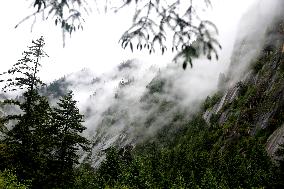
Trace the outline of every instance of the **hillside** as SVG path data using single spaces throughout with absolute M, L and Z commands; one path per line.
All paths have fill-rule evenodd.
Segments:
M 218 84 L 215 72 L 205 73 L 200 74 L 195 67 L 187 72 L 179 68 L 179 64 L 174 65 L 170 64 L 162 68 L 143 64 L 137 60 L 130 60 L 123 62 L 111 71 L 104 74 L 98 75 L 86 68 L 79 71 L 65 76 L 40 89 L 41 103 L 47 102 L 46 96 L 52 105 L 50 117 L 54 116 L 59 100 L 70 90 L 74 91 L 80 112 L 84 114 L 84 120 L 82 128 L 87 128 L 84 133 L 77 136 L 86 136 L 90 141 L 88 151 L 73 147 L 79 151 L 76 155 L 80 163 L 77 167 L 71 167 L 72 176 L 62 180 L 73 184 L 67 185 L 74 188 L 255 188 L 279 188 L 283 187 L 284 116 L 284 26 L 283 13 L 281 12 L 272 17 L 263 16 L 263 25 L 258 25 L 259 14 L 245 15 L 243 19 L 250 17 L 250 21 L 241 23 L 239 30 L 240 35 L 236 39 L 227 71 L 220 70 Z M 1 113 L 3 117 L 16 112 L 23 113 L 11 106 L 3 106 Z M 50 176 L 45 179 L 55 179 L 50 170 L 41 167 L 42 173 Z M 49 158 L 54 156 L 52 149 L 49 156 L 40 161 L 49 165 L 53 163 Z M 37 179 L 38 185 L 47 181 L 39 177 L 29 176 Z M 8 160 L 10 156 L 2 149 L 3 160 Z M 25 95 L 16 98 L 24 103 Z M 57 144 L 52 142 L 48 143 L 44 140 L 42 145 Z M 38 135 L 34 134 L 35 141 L 39 140 Z M 52 127 L 53 123 L 42 121 Z M 35 154 L 42 152 L 35 150 Z M 24 170 L 18 166 L 19 171 Z M 4 168 L 7 163 L 2 163 Z M 245 29 L 249 30 L 242 34 Z M 200 63 L 205 60 L 201 58 Z M 6 99 L 6 95 L 1 98 Z
M 159 189 L 185 189 L 246 188 L 251 189 L 284 188 L 284 0 L 259 1 L 253 0 L 224 2 L 214 1 L 216 7 L 212 14 L 199 7 L 202 1 L 179 1 L 160 10 L 158 5 L 169 3 L 150 0 L 144 11 L 136 5 L 141 1 L 135 1 L 137 12 L 133 22 L 148 8 L 147 17 L 141 17 L 141 28 L 133 25 L 121 38 L 122 48 L 129 48 L 132 54 L 126 56 L 115 49 L 115 45 L 108 45 L 108 40 L 115 36 L 120 26 L 99 35 L 95 32 L 81 48 L 70 48 L 66 46 L 65 53 L 56 52 L 56 60 L 64 62 L 54 69 L 45 65 L 45 58 L 49 57 L 44 48 L 56 50 L 54 45 L 46 45 L 47 40 L 43 36 L 32 41 L 23 53 L 21 58 L 6 71 L 0 73 L 0 160 L 0 188 L 65 189 L 119 188 L 124 189 Z M 148 43 L 152 36 L 143 34 L 153 10 L 157 11 L 160 23 L 154 25 L 159 33 L 151 26 L 155 19 L 148 23 L 153 33 L 153 43 Z M 60 22 L 64 44 L 66 31 L 71 35 L 74 28 L 68 22 L 73 16 L 61 21 L 57 16 L 55 25 Z M 41 13 L 45 14 L 46 7 L 45 0 L 36 1 L 34 7 L 38 6 L 38 11 L 21 22 L 34 16 Z M 164 28 L 165 23 L 173 33 L 172 53 L 165 45 L 172 36 Z M 58 8 L 49 12 L 65 14 L 65 1 L 59 1 Z M 178 7 L 184 3 L 191 4 L 184 15 L 180 18 Z M 61 73 L 62 77 L 47 84 L 43 83 L 54 78 L 56 70 Z M 154 51 L 154 45 L 160 45 L 161 55 Z M 150 59 L 141 49 L 148 48 Z M 92 39 L 96 39 L 100 46 L 98 50 Z M 111 21 L 102 17 L 101 21 L 105 24 Z M 204 0 L 208 9 L 211 0 Z M 81 13 L 70 9 L 77 17 Z M 137 35 L 137 45 L 131 40 Z M 195 21 L 201 21 L 198 27 L 194 26 Z M 86 65 L 91 67 L 73 71 Z M 102 44 L 98 38 L 104 39 L 108 38 Z M 75 37 L 81 43 L 84 39 Z M 208 20 L 199 19 L 204 15 Z M 129 0 L 122 8 L 133 1 Z M 192 19 L 192 15 L 196 15 L 196 20 Z M 124 25 L 123 18 L 119 24 Z M 47 71 L 43 75 L 42 68 Z M 49 79 L 43 79 L 45 74 Z
M 221 75 L 218 92 L 206 99 L 198 113 L 190 114 L 185 110 L 177 111 L 175 100 L 166 100 L 160 97 L 164 92 L 165 86 L 170 84 L 169 80 L 156 77 L 147 85 L 147 90 L 141 98 L 140 101 L 157 108 L 146 117 L 146 122 L 129 123 L 133 128 L 140 127 L 140 136 L 147 131 L 147 127 L 160 128 L 155 130 L 153 135 L 149 135 L 141 141 L 138 134 L 134 135 L 135 142 L 122 142 L 132 138 L 127 137 L 127 130 L 112 143 L 112 147 L 101 150 L 106 153 L 106 158 L 95 171 L 95 174 L 83 174 L 81 179 L 87 178 L 93 180 L 91 187 L 132 188 L 283 188 L 283 164 L 281 152 L 284 134 L 284 57 L 284 26 L 283 15 L 275 18 L 273 22 L 265 32 L 264 39 L 260 39 L 262 47 L 245 66 L 242 72 L 238 69 L 238 73 L 234 72 L 243 62 L 246 54 L 253 45 L 250 39 L 255 33 L 247 36 L 240 41 L 236 42 L 234 52 L 231 59 L 231 65 L 228 73 Z M 114 117 L 124 118 L 126 114 L 114 105 L 105 115 L 105 119 L 110 119 L 109 126 L 102 122 L 101 129 L 108 128 L 117 121 Z M 164 118 L 165 124 L 156 124 L 161 114 Z M 82 164 L 81 171 L 86 170 L 87 162 L 91 160 L 86 159 L 86 164 Z M 167 115 L 172 115 L 171 110 L 175 112 L 173 117 Z

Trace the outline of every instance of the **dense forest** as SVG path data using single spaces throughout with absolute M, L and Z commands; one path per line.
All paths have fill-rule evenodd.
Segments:
M 115 74 L 102 77 L 93 77 L 86 69 L 76 75 L 67 75 L 46 85 L 39 76 L 44 58 L 48 60 L 48 55 L 45 51 L 45 42 L 44 37 L 34 40 L 22 54 L 21 58 L 9 69 L 0 75 L 2 89 L 0 107 L 0 188 L 49 188 L 83 189 L 104 188 L 234 188 L 284 188 L 284 37 L 284 22 L 283 13 L 274 17 L 272 23 L 264 30 L 264 40 L 252 33 L 242 37 L 235 43 L 228 72 L 220 75 L 217 90 L 206 98 L 191 103 L 191 107 L 181 106 L 179 93 L 170 93 L 169 89 L 174 88 L 173 75 L 162 74 L 169 68 L 159 69 L 151 68 L 145 72 L 152 77 L 141 76 L 147 83 L 140 94 L 130 96 L 138 82 L 136 77 L 140 68 L 134 60 L 125 61 L 116 67 Z M 94 91 L 87 101 L 88 105 L 79 110 L 78 103 L 74 98 L 74 93 L 71 89 L 80 86 Z M 102 86 L 112 82 L 117 84 L 114 94 L 106 95 L 108 105 L 100 112 L 92 107 L 97 105 L 90 102 L 100 99 L 102 95 L 107 94 Z M 260 49 L 246 66 L 240 64 L 253 46 L 254 41 L 262 41 Z M 183 52 L 191 53 L 193 57 L 197 56 L 196 50 L 189 45 Z M 191 57 L 180 65 L 186 70 L 189 63 L 193 67 Z M 35 1 L 39 11 L 46 6 L 42 1 Z M 93 130 L 88 130 L 89 122 L 97 127 Z M 213 53 L 205 51 L 206 58 Z M 123 38 L 124 42 L 130 42 L 128 38 Z M 99 114 L 100 119 L 92 115 Z M 206 48 L 210 48 L 209 42 Z

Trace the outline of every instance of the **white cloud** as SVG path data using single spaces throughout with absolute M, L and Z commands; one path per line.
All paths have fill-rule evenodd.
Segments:
M 62 41 L 60 29 L 55 27 L 53 23 L 47 22 L 42 22 L 38 17 L 32 33 L 30 32 L 30 28 L 33 21 L 33 18 L 25 22 L 16 29 L 13 28 L 19 21 L 33 11 L 27 7 L 33 2 L 29 1 L 20 1 L 16 3 L 12 1 L 5 1 L 0 5 L 4 7 L 0 13 L 1 23 L 1 34 L 0 39 L 1 41 L 0 48 L 2 56 L 2 70 L 7 69 L 21 57 L 21 52 L 29 45 L 31 40 L 43 35 L 46 37 L 46 50 L 50 56 L 45 62 L 41 73 L 43 79 L 49 81 L 71 72 L 77 71 L 84 67 L 90 67 L 94 72 L 99 73 L 107 71 L 124 60 L 139 57 L 143 61 L 154 62 L 161 65 L 171 61 L 173 55 L 169 52 L 163 56 L 159 53 L 149 56 L 147 52 L 139 52 L 131 53 L 130 49 L 123 50 L 118 43 L 120 36 L 131 24 L 131 16 L 133 11 L 132 7 L 124 9 L 117 14 L 110 14 L 106 16 L 103 14 L 97 14 L 95 10 L 87 19 L 84 30 L 73 34 L 71 39 L 67 39 L 66 47 L 62 49 Z M 213 0 L 213 9 L 206 12 L 209 18 L 213 20 L 220 29 L 220 35 L 232 35 L 225 31 L 234 28 L 236 22 L 242 13 L 253 0 L 245 1 L 236 1 L 232 0 L 224 1 Z

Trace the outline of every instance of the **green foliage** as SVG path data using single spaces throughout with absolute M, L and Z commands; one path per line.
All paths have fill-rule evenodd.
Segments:
M 6 73 L 11 75 L 18 74 L 15 78 L 9 79 L 9 81 L 3 89 L 4 90 L 16 90 L 18 87 L 25 90 L 21 101 L 15 100 L 5 100 L 3 104 L 10 105 L 14 105 L 19 107 L 23 113 L 18 115 L 9 115 L 4 118 L 4 122 L 11 123 L 14 125 L 9 130 L 5 132 L 5 136 L 1 142 L 3 147 L 6 151 L 3 156 L 4 162 L 1 162 L 1 169 L 9 168 L 15 170 L 18 177 L 22 180 L 33 180 L 33 183 L 40 182 L 39 180 L 45 173 L 45 168 L 47 160 L 50 156 L 50 146 L 51 138 L 46 133 L 51 133 L 52 129 L 50 118 L 51 109 L 46 98 L 39 95 L 37 89 L 42 83 L 37 74 L 41 65 L 39 62 L 40 58 L 46 55 L 43 50 L 44 42 L 43 37 L 33 42 L 32 46 L 29 47 L 29 51 L 25 51 L 23 59 L 20 60 Z
M 209 127 L 200 115 L 195 116 L 186 124 L 183 127 L 177 135 L 168 135 L 168 137 L 175 137 L 175 139 L 168 139 L 172 142 L 167 144 L 165 137 L 156 137 L 156 140 L 152 140 L 136 146 L 130 154 L 129 160 L 126 165 L 123 161 L 118 149 L 113 149 L 107 153 L 107 157 L 98 170 L 94 171 L 94 181 L 99 184 L 99 188 L 170 188 L 275 188 L 279 188 L 283 187 L 282 176 L 282 171 L 271 161 L 266 152 L 264 146 L 266 139 L 266 134 L 251 136 L 247 136 L 246 127 L 250 127 L 251 119 L 246 120 L 246 116 L 251 113 L 246 111 L 251 109 L 246 108 L 251 106 L 250 101 L 258 92 L 257 88 L 250 86 L 244 86 L 243 91 L 238 99 L 228 107 L 231 113 L 227 122 L 222 127 L 218 123 L 220 114 L 212 117 L 210 126 Z M 206 100 L 208 109 L 220 100 L 220 94 Z M 157 133 L 167 137 L 168 127 Z M 161 145 L 162 142 L 167 145 Z
M 256 187 L 258 188 L 272 186 L 274 181 L 272 176 L 274 168 L 261 143 L 253 138 L 249 139 L 244 138 L 244 137 L 233 143 L 222 139 L 222 128 L 217 128 L 213 129 L 208 127 L 202 118 L 197 116 L 187 125 L 187 129 L 180 133 L 174 145 L 169 147 L 165 146 L 161 148 L 154 143 L 147 142 L 135 148 L 133 154 L 131 152 L 126 164 L 118 149 L 111 148 L 107 153 L 106 159 L 94 174 L 96 183 L 100 183 L 98 187 L 101 188 L 107 187 L 114 188 L 118 187 L 133 188 L 240 188 L 251 188 Z
M 79 110 L 76 106 L 76 102 L 73 98 L 72 90 L 66 95 L 62 97 L 58 103 L 58 108 L 53 109 L 52 117 L 53 123 L 56 129 L 56 134 L 53 139 L 55 143 L 53 159 L 52 168 L 55 172 L 54 177 L 50 178 L 50 182 L 52 182 L 57 186 L 66 187 L 72 184 L 75 175 L 73 167 L 74 165 L 78 164 L 79 156 L 77 153 L 80 147 L 84 150 L 88 150 L 88 140 L 84 137 L 80 135 L 86 128 L 82 124 L 83 120 L 83 116 L 79 112 Z
M 208 96 L 203 104 L 202 109 L 204 111 L 208 109 L 213 108 L 214 105 L 221 99 L 222 95 L 222 93 L 218 92 L 216 93 L 212 96 L 213 97 Z
M 95 173 L 94 175 L 95 169 L 88 163 L 82 163 L 79 165 L 80 166 L 75 168 L 75 179 L 73 184 L 74 185 L 69 188 L 79 189 L 77 188 L 84 189 L 90 189 L 97 188 L 97 183 L 93 182 L 95 181 Z
M 169 4 L 158 1 L 135 1 L 136 4 L 142 8 L 134 14 L 133 25 L 123 35 L 120 40 L 123 48 L 129 47 L 133 52 L 133 44 L 138 38 L 136 46 L 137 50 L 148 49 L 150 54 L 155 52 L 156 48 L 155 49 L 156 43 L 160 48 L 162 55 L 167 50 L 167 46 L 165 42 L 167 37 L 167 31 L 172 31 L 174 34 L 172 38 L 172 51 L 178 50 L 178 53 L 175 59 L 179 58 L 183 58 L 184 60 L 183 68 L 186 69 L 186 65 L 188 64 L 192 65 L 192 58 L 198 57 L 201 51 L 210 59 L 213 53 L 218 59 L 216 47 L 221 46 L 214 37 L 214 34 L 218 33 L 216 26 L 211 22 L 207 20 L 202 20 L 195 11 L 195 6 L 191 0 L 188 4 L 183 4 L 178 1 L 174 1 Z M 184 12 L 176 11 L 185 6 L 189 7 Z M 205 6 L 209 6 L 211 1 L 205 0 Z M 126 2 L 124 6 L 135 2 L 131 0 Z M 199 39 L 195 42 L 199 45 L 192 43 L 192 39 Z M 158 15 L 160 16 L 153 16 Z
M 23 112 L 19 115 L 5 116 L 1 122 L 5 124 L 10 120 L 11 127 L 8 131 L 2 132 L 4 135 L 0 142 L 0 186 L 8 187 L 55 188 L 172 188 L 283 188 L 283 159 L 279 159 L 279 166 L 273 163 L 264 148 L 265 142 L 271 131 L 266 128 L 251 135 L 258 114 L 275 109 L 273 117 L 276 121 L 269 121 L 277 126 L 283 122 L 283 103 L 274 103 L 274 100 L 280 99 L 282 94 L 281 88 L 283 81 L 281 74 L 275 74 L 274 81 L 269 90 L 265 90 L 267 83 L 265 79 L 255 85 L 247 83 L 237 83 L 238 95 L 233 102 L 228 103 L 218 114 L 211 117 L 210 124 L 206 123 L 201 114 L 197 114 L 188 119 L 186 115 L 177 111 L 168 124 L 149 140 L 134 146 L 126 146 L 122 148 L 112 147 L 106 150 L 106 156 L 99 167 L 94 168 L 87 162 L 78 165 L 79 156 L 78 150 L 87 151 L 89 142 L 81 134 L 86 128 L 82 125 L 83 117 L 79 112 L 71 91 L 61 98 L 56 108 L 50 107 L 48 100 L 39 94 L 38 87 L 41 83 L 35 71 L 32 77 L 22 77 L 28 80 L 20 84 L 27 88 L 22 97 L 21 101 L 13 100 L 6 100 L 4 104 L 18 105 Z M 145 97 L 144 101 L 155 104 L 159 113 L 169 112 L 174 102 L 161 99 L 152 94 L 163 92 L 166 82 L 160 78 L 155 78 L 148 86 L 149 98 Z M 220 100 L 223 94 L 217 93 L 211 97 L 208 97 L 204 103 L 203 110 L 211 110 Z M 117 120 L 106 117 L 116 112 L 115 107 L 105 114 L 107 124 L 111 124 Z M 258 76 L 271 78 L 271 72 L 267 71 L 265 65 Z M 220 115 L 227 114 L 223 125 L 219 124 Z M 145 124 L 149 124 L 156 120 L 153 115 Z M 282 146 L 277 154 L 281 157 L 284 151 Z M 3 171 L 6 169 L 16 171 L 12 173 Z M 25 180 L 31 180 L 26 185 Z M 13 87 L 12 83 L 9 87 Z
M 267 62 L 271 61 L 275 55 L 271 50 L 271 49 L 266 50 L 268 51 L 263 51 L 262 55 L 251 65 L 253 66 L 251 66 L 254 72 L 257 73 L 260 71 Z
M 28 189 L 30 186 L 30 182 L 27 181 L 23 182 L 19 182 L 16 176 L 12 171 L 6 170 L 2 172 L 0 172 L 0 188 L 3 189 Z
M 259 60 L 257 61 L 255 61 L 257 62 L 253 64 L 253 69 L 255 73 L 257 73 L 261 70 L 264 65 L 263 61 Z
M 51 83 L 45 87 L 43 88 L 41 88 L 41 93 L 49 97 L 55 98 L 59 98 L 65 95 L 66 93 L 67 87 L 71 84 L 67 81 L 66 81 L 65 77 L 63 77 Z
M 5 124 L 10 124 L 10 127 L 4 132 L 0 142 L 0 170 L 4 171 L 5 169 L 14 170 L 16 176 L 8 175 L 3 182 L 3 184 L 11 180 L 11 188 L 17 183 L 15 179 L 17 177 L 21 182 L 27 180 L 31 181 L 30 188 L 70 188 L 73 184 L 75 177 L 74 167 L 78 162 L 79 159 L 78 150 L 87 151 L 88 140 L 80 135 L 86 128 L 82 125 L 83 117 L 76 106 L 76 101 L 74 101 L 72 92 L 70 92 L 59 101 L 58 107 L 54 108 L 50 107 L 47 98 L 39 94 L 39 88 L 42 83 L 38 76 L 38 73 L 40 65 L 39 61 L 43 54 L 42 48 L 44 44 L 43 38 L 39 38 L 28 51 L 24 53 L 25 57 L 6 73 L 11 74 L 20 73 L 20 76 L 8 83 L 4 89 L 20 87 L 24 89 L 21 99 L 4 100 L 4 105 L 11 105 L 18 106 L 21 111 L 21 114 L 9 115 L 5 116 L 1 121 Z
M 16 124 L 7 133 L 3 143 L 7 146 L 7 150 L 9 155 L 2 167 L 5 167 L 15 169 L 17 176 L 21 179 L 27 180 L 32 180 L 33 185 L 41 184 L 42 180 L 46 175 L 46 169 L 47 163 L 52 154 L 51 150 L 52 150 L 53 139 L 50 135 L 54 129 L 50 118 L 51 114 L 49 105 L 46 99 L 39 96 L 35 93 L 33 96 L 32 104 L 27 105 L 27 100 L 22 105 L 24 111 L 25 111 L 24 107 L 29 107 L 29 111 L 20 116 Z M 25 93 L 24 98 L 26 94 L 28 93 Z
M 116 12 L 123 8 L 132 4 L 135 4 L 137 8 L 133 16 L 133 22 L 129 29 L 125 31 L 119 41 L 124 49 L 128 46 L 132 52 L 136 46 L 137 50 L 147 49 L 150 54 L 155 52 L 158 48 L 163 55 L 168 48 L 178 52 L 175 60 L 182 57 L 183 67 L 185 70 L 188 64 L 192 65 L 193 58 L 199 57 L 203 53 L 210 61 L 214 55 L 218 59 L 217 49 L 222 47 L 216 39 L 218 32 L 217 27 L 211 21 L 202 19 L 198 13 L 199 5 L 205 9 L 211 6 L 210 0 L 204 0 L 200 3 L 196 4 L 193 0 L 186 2 L 181 2 L 177 0 L 169 2 L 165 1 L 153 0 L 142 1 L 142 0 L 129 0 L 118 2 L 114 5 L 118 8 L 109 7 L 112 3 L 105 1 L 105 12 L 112 9 Z M 60 27 L 63 33 L 63 45 L 65 45 L 65 36 L 83 28 L 84 18 L 84 13 L 89 14 L 90 6 L 86 1 L 76 0 L 34 0 L 34 6 L 36 11 L 32 14 L 27 16 L 14 27 L 18 27 L 23 22 L 42 13 L 47 13 L 46 19 L 53 19 L 56 26 Z M 166 43 L 168 36 L 172 36 L 169 40 L 173 42 L 170 48 Z M 98 11 L 100 8 L 96 2 L 95 7 Z M 197 40 L 192 44 L 192 39 Z M 174 35 L 168 35 L 169 32 Z
M 31 91 L 32 91 L 41 85 L 43 85 L 43 83 L 37 76 L 38 73 L 41 66 L 40 62 L 39 62 L 41 58 L 42 58 L 48 55 L 43 51 L 44 44 L 45 45 L 43 37 L 42 37 L 33 42 L 32 40 L 32 45 L 28 47 L 28 51 L 24 51 L 23 54 L 23 58 L 21 59 L 15 64 L 7 72 L 3 72 L 1 75 L 8 75 L 9 77 L 5 80 L 1 80 L 1 82 L 5 82 L 5 86 L 1 89 L 5 92 L 8 91 L 14 91 L 18 89 L 27 89 Z
M 281 186 L 284 186 L 284 180 L 283 182 L 284 174 L 284 158 L 283 160 L 284 154 L 284 144 L 281 144 L 278 150 L 276 151 L 275 155 L 278 156 L 277 163 L 278 161 L 279 167 L 279 177 L 278 182 L 274 185 L 279 186 L 277 185 Z

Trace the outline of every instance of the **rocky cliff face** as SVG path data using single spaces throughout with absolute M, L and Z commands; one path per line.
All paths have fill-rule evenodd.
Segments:
M 247 54 L 252 52 L 250 48 L 256 48 L 254 45 L 255 41 L 247 40 L 250 36 L 236 43 L 235 48 L 235 52 L 232 57 L 231 68 L 227 74 L 229 79 L 225 84 L 228 87 L 219 98 L 219 100 L 205 111 L 203 117 L 209 125 L 212 120 L 219 123 L 219 126 L 225 128 L 225 134 L 228 138 L 233 137 L 237 137 L 246 135 L 251 136 L 262 135 L 267 137 L 266 149 L 269 155 L 275 158 L 275 154 L 280 144 L 284 144 L 284 55 L 284 23 L 283 14 L 275 18 L 273 24 L 267 28 L 263 39 L 259 39 L 263 42 L 257 44 L 261 45 L 259 52 L 254 51 L 256 58 L 252 59 L 247 59 L 246 67 L 250 69 L 237 69 L 243 67 L 244 59 Z

